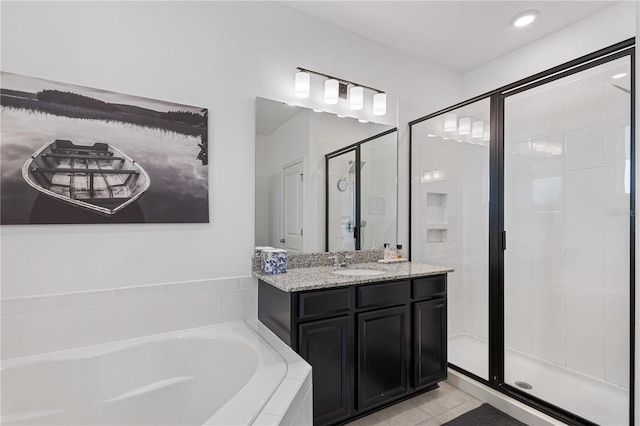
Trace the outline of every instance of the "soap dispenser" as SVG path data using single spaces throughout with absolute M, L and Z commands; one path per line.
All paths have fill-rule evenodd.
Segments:
M 388 243 L 385 243 L 384 246 L 383 256 L 384 260 L 390 260 L 391 258 L 391 250 Z

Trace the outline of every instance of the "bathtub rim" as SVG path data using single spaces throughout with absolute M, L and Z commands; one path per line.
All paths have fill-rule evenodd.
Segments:
M 279 424 L 289 413 L 291 404 L 298 395 L 310 393 L 311 384 L 311 367 L 297 354 L 274 335 L 258 321 L 246 321 L 238 320 L 179 330 L 175 330 L 156 334 L 45 353 L 7 359 L 0 361 L 0 370 L 56 360 L 83 360 L 123 350 L 149 342 L 186 338 L 201 338 L 205 336 L 212 338 L 217 334 L 223 334 L 231 330 L 238 331 L 244 337 L 250 337 L 252 343 L 259 351 L 259 362 L 257 370 L 243 387 L 210 416 L 203 425 L 228 424 L 229 415 L 234 417 L 234 424 L 251 424 L 258 419 L 278 420 L 275 424 Z M 255 413 L 242 413 L 242 420 L 237 417 L 238 411 L 230 408 L 245 397 L 251 397 L 256 387 L 249 385 L 257 380 L 264 380 L 263 373 L 268 370 L 267 377 L 279 376 L 267 396 L 263 394 L 255 404 Z M 276 368 L 280 366 L 281 374 L 274 373 L 272 368 Z M 237 338 L 236 334 L 226 335 L 231 338 Z

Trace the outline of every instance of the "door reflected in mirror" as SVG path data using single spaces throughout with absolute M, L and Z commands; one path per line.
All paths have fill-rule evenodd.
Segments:
M 330 113 L 319 113 L 306 108 L 290 106 L 284 103 L 257 97 L 256 119 L 255 246 L 268 246 L 287 249 L 292 254 L 326 251 L 325 155 L 353 145 L 390 130 L 392 126 L 374 123 L 362 123 L 355 119 L 340 118 Z M 374 200 L 373 211 L 380 211 L 383 204 L 385 212 L 392 212 L 394 224 L 397 213 L 396 173 L 394 170 L 393 184 L 394 194 L 384 193 L 384 201 L 376 194 L 367 194 L 365 198 Z M 350 194 L 348 169 L 331 183 L 336 193 Z M 362 179 L 371 174 L 369 184 L 362 180 L 362 186 L 375 191 L 382 181 L 374 176 L 374 166 L 371 171 L 363 173 Z M 388 172 L 389 168 L 380 166 L 381 162 L 392 163 L 395 171 L 397 166 L 397 140 L 393 150 L 393 158 L 380 156 L 378 166 Z M 371 249 L 374 241 L 367 239 L 367 228 L 363 248 Z M 338 190 L 339 178 L 344 178 L 343 191 Z M 385 192 L 390 179 L 386 179 Z

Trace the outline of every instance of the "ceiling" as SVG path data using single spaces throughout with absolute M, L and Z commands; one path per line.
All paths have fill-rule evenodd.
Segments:
M 464 73 L 613 5 L 620 1 L 471 1 L 422 1 L 283 1 L 282 3 L 299 11 L 344 28 L 368 38 L 453 70 Z M 529 9 L 541 11 L 537 21 L 525 28 L 514 28 L 508 23 L 514 15 Z

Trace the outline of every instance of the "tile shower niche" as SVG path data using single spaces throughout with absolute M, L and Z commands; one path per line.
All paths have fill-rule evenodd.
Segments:
M 435 243 L 446 243 L 448 230 L 447 229 L 447 193 L 426 192 L 426 217 L 428 225 L 426 239 L 428 244 Z

